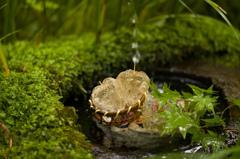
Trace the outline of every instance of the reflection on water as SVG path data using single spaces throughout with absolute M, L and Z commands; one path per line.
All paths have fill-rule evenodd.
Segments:
M 104 135 L 102 131 L 98 128 L 96 126 L 92 119 L 92 115 L 89 109 L 89 105 L 87 101 L 89 96 L 85 98 L 81 97 L 82 98 L 72 96 L 72 97 L 68 99 L 65 103 L 65 105 L 71 105 L 75 106 L 76 110 L 79 115 L 79 123 L 82 127 L 82 131 L 93 144 L 93 148 L 92 153 L 98 158 L 131 158 L 129 159 L 141 158 L 152 157 L 158 154 L 160 158 L 168 157 L 175 152 L 180 152 L 192 154 L 193 153 L 205 152 L 204 148 L 198 143 L 190 144 L 190 135 L 187 140 L 183 140 L 176 144 L 172 144 L 171 143 L 172 147 L 167 147 L 159 149 L 141 149 L 121 147 L 120 148 L 108 147 L 103 145 L 104 140 L 103 139 Z M 202 88 L 208 88 L 211 84 L 211 80 L 204 78 L 199 78 L 190 77 L 186 75 L 182 75 L 166 72 L 157 72 L 151 75 L 150 75 L 158 87 L 162 87 L 163 81 L 171 85 L 171 89 L 175 89 L 179 91 L 183 90 L 184 91 L 188 91 L 190 90 L 185 83 L 193 84 L 198 86 Z M 221 104 L 217 107 L 221 110 L 216 109 L 216 114 L 220 114 L 222 110 L 226 107 L 226 101 L 221 97 L 218 102 Z M 229 138 L 226 143 L 230 145 L 234 144 L 234 140 Z M 213 114 L 206 114 L 206 118 L 212 118 Z M 213 128 L 219 131 L 221 129 Z M 193 154 L 191 158 L 195 158 Z M 225 118 L 229 118 L 227 115 Z M 202 156 L 206 156 L 203 153 Z M 223 134 L 226 136 L 227 134 Z

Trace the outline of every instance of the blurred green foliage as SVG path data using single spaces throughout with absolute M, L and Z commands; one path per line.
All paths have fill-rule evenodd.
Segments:
M 100 28 L 102 32 L 113 31 L 124 26 L 125 27 L 130 27 L 132 19 L 136 10 L 139 24 L 150 24 L 153 22 L 160 20 L 163 15 L 189 13 L 189 12 L 178 0 L 143 0 L 139 1 L 135 0 L 91 0 L 70 0 L 72 1 L 64 0 L 22 0 L 16 1 L 4 0 L 0 2 L 0 7 L 7 3 L 7 6 L 0 10 L 0 22 L 5 25 L 0 25 L 1 32 L 0 37 L 19 29 L 20 29 L 20 32 L 6 39 L 5 42 L 9 42 L 16 38 L 19 39 L 43 39 L 48 36 L 59 36 L 67 34 L 79 34 L 83 32 L 98 32 Z M 219 14 L 208 4 L 203 0 L 196 1 L 194 0 L 184 0 L 183 2 L 189 6 L 191 10 L 197 14 L 208 15 L 222 20 Z M 238 12 L 240 6 L 240 2 L 236 1 L 219 1 L 218 3 L 222 8 L 228 12 L 227 16 L 234 26 L 238 28 L 240 27 L 240 18 L 234 13 Z M 104 9 L 104 15 L 102 20 L 101 18 L 102 14 Z
M 238 159 L 239 157 L 239 153 L 240 147 L 234 146 L 233 147 L 221 150 L 220 152 L 212 154 L 208 154 L 203 152 L 191 153 L 176 153 L 178 152 L 172 153 L 167 153 L 159 155 L 152 157 L 147 158 L 149 159 L 157 159 L 161 158 L 176 159 L 187 159 L 185 158 L 192 159 L 217 159 L 215 158 L 222 159 Z

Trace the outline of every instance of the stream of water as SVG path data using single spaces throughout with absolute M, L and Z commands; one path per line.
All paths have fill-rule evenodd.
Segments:
M 129 1 L 128 4 L 130 7 L 132 11 L 133 9 L 133 16 L 129 19 L 131 19 L 131 22 L 133 30 L 132 37 L 133 35 L 133 40 L 131 45 L 132 51 L 130 54 L 132 54 L 132 60 L 134 64 L 134 72 L 136 67 L 136 66 L 139 62 L 141 58 L 141 55 L 138 49 L 138 30 L 139 32 L 138 25 L 138 17 L 132 1 Z

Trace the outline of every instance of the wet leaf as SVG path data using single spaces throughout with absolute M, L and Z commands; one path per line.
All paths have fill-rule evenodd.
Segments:
M 200 119 L 205 122 L 206 122 L 206 125 L 202 127 L 208 127 L 217 126 L 221 126 L 225 125 L 224 119 L 222 119 L 222 116 L 217 116 L 219 115 L 214 114 L 214 118 L 212 119 Z
M 177 99 L 181 99 L 182 98 L 180 93 L 175 90 L 176 91 L 173 91 L 168 87 L 166 83 L 164 83 L 164 85 L 162 89 L 163 89 L 163 93 L 160 93 L 158 90 L 158 89 L 152 81 L 150 85 L 149 83 L 149 85 L 153 92 L 152 95 L 155 97 L 153 98 L 157 98 L 159 103 L 159 108 L 157 109 L 160 109 L 163 105 L 167 104 L 173 109 L 174 109 L 177 107 L 173 104 L 176 104 L 177 100 Z
M 193 135 L 191 140 L 191 144 L 193 144 L 195 142 L 201 142 L 201 141 L 205 135 L 205 133 L 201 131 L 197 128 L 196 127 L 192 127 L 190 128 L 189 128 L 188 132 Z
M 230 101 L 235 105 L 240 107 L 240 99 L 235 99 L 234 96 L 231 100 L 231 98 L 225 98 Z
M 166 111 L 162 113 L 160 113 L 158 117 L 162 118 L 169 119 L 165 126 L 165 128 L 161 135 L 166 134 L 164 133 L 169 133 L 176 129 L 180 129 L 179 130 L 182 134 L 184 139 L 186 138 L 186 134 L 189 127 L 192 126 L 198 127 L 195 122 L 190 116 L 192 114 L 188 113 L 185 113 L 181 114 L 178 112 L 170 111 Z
M 208 133 L 210 134 L 206 134 L 204 138 L 203 137 L 201 141 L 202 147 L 203 145 L 206 149 L 206 150 L 210 151 L 208 146 L 212 145 L 211 146 L 214 152 L 218 151 L 221 148 L 225 148 L 227 147 L 225 143 L 226 137 L 224 137 L 221 135 L 218 136 L 218 134 L 213 132 L 213 131 L 208 130 Z
M 193 96 L 192 94 L 188 92 L 182 92 L 184 91 L 181 92 L 184 98 L 187 99 Z
M 196 95 L 190 98 L 187 99 L 192 102 L 196 102 L 195 112 L 198 112 L 206 109 L 213 112 L 215 115 L 214 106 L 215 105 L 217 100 L 216 99 L 217 97 L 204 96 L 202 93 L 199 93 L 199 95 Z
M 189 96 L 191 95 L 185 93 L 184 95 L 189 98 L 185 100 L 187 100 L 191 102 L 195 103 L 194 108 L 196 113 L 200 112 L 199 114 L 200 116 L 205 114 L 206 110 L 211 111 L 215 114 L 214 109 L 214 105 L 216 105 L 217 100 L 215 99 L 219 98 L 216 96 L 212 97 L 212 93 L 213 94 L 217 93 L 217 91 L 213 91 L 213 85 L 211 86 L 207 89 L 203 89 L 193 85 L 189 84 L 187 84 L 193 91 L 194 92 L 193 96 Z
M 218 134 L 213 132 L 213 131 L 208 130 L 208 134 L 205 134 L 205 132 L 200 131 L 197 129 L 193 127 L 194 128 L 189 129 L 189 133 L 193 134 L 191 142 L 192 145 L 194 142 L 198 142 L 201 143 L 204 148 L 208 151 L 210 152 L 210 151 L 209 147 L 210 145 L 214 152 L 218 151 L 221 148 L 225 148 L 227 147 L 225 143 L 226 138 L 221 135 L 218 136 Z
M 213 7 L 222 17 L 229 26 L 235 35 L 235 36 L 239 43 L 240 43 L 240 41 L 237 33 L 235 29 L 231 23 L 225 15 L 226 13 L 219 5 L 214 2 L 210 0 L 204 0 Z
M 219 91 L 214 91 L 213 89 L 213 85 L 211 86 L 207 89 L 200 88 L 194 85 L 188 84 L 187 84 L 192 90 L 197 92 L 196 96 L 197 94 L 198 96 L 198 91 L 200 94 L 204 93 L 211 94 L 215 94 Z
M 145 81 L 149 86 L 153 92 L 152 91 L 152 96 L 153 94 L 154 98 L 160 99 L 161 98 L 161 94 L 158 90 L 158 89 L 152 80 L 151 83 L 149 83 Z
M 163 89 L 163 93 L 161 93 L 161 98 L 159 100 L 159 106 L 160 108 L 162 104 L 163 105 L 167 103 L 171 108 L 172 109 L 176 111 L 177 111 L 176 109 L 176 105 L 174 104 L 176 104 L 178 99 L 182 99 L 181 94 L 177 91 L 176 90 L 174 91 L 171 90 L 165 82 L 164 85 L 162 89 Z

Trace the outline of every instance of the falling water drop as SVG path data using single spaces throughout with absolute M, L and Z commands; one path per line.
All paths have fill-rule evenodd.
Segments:
M 132 49 L 132 51 L 133 55 L 132 60 L 134 64 L 134 72 L 135 70 L 136 64 L 139 63 L 141 56 L 138 50 L 138 45 L 137 38 L 138 30 L 137 26 L 138 20 L 137 13 L 136 15 L 134 8 L 133 11 L 134 9 L 134 14 L 132 18 L 133 34 L 132 33 L 133 37 L 133 41 L 131 45 Z
M 138 48 L 138 46 L 137 42 L 133 42 L 132 45 L 132 49 L 134 49 Z
M 132 28 L 133 28 L 132 34 L 133 38 L 132 38 L 133 40 L 131 44 L 131 49 L 132 49 L 131 53 L 132 57 L 132 60 L 134 64 L 134 72 L 135 70 L 136 64 L 138 64 L 140 60 L 141 56 L 139 51 L 138 50 L 138 41 L 137 43 L 138 39 L 138 17 L 135 6 L 134 5 L 134 1 L 132 0 L 128 0 L 128 6 L 130 6 L 132 11 L 132 15 L 130 19 Z
M 137 51 L 136 51 L 132 58 L 132 60 L 134 64 L 134 72 L 135 70 L 135 66 L 138 62 L 139 63 L 141 56 L 139 52 Z

